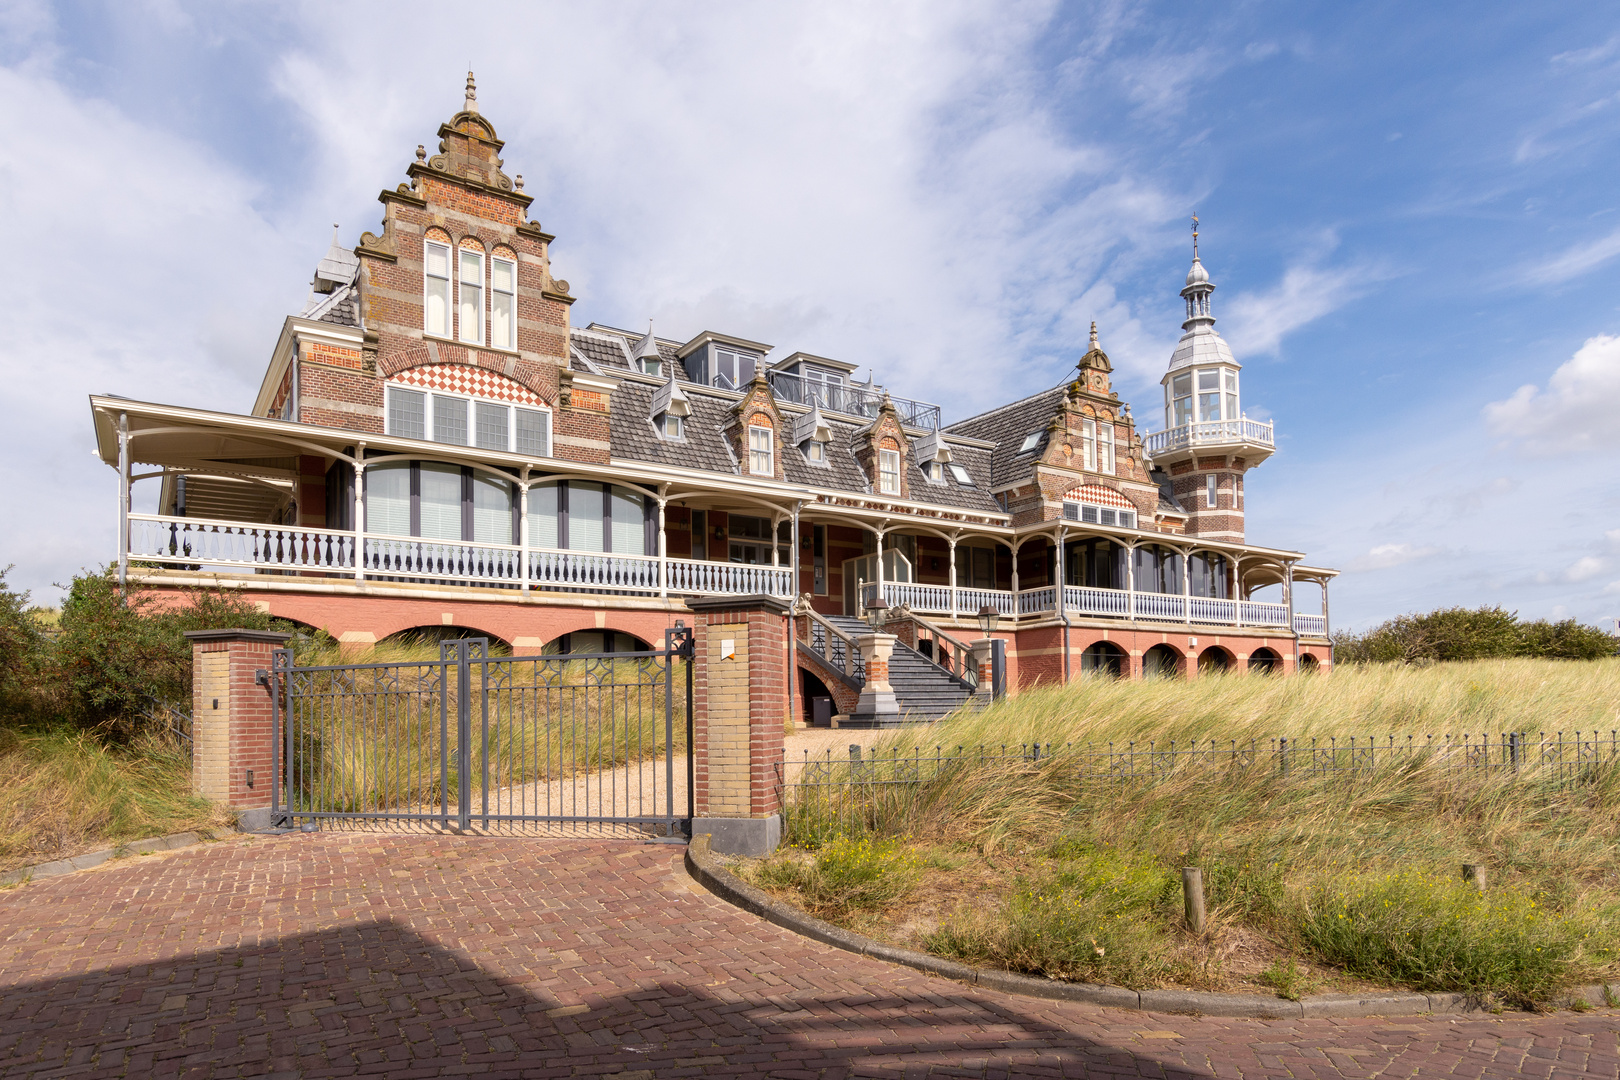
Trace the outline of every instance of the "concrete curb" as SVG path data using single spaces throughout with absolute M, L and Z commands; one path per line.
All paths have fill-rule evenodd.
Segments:
M 1169 990 L 1135 991 L 1120 987 L 1062 982 L 994 970 L 979 969 L 915 951 L 882 944 L 810 916 L 738 878 L 714 858 L 708 833 L 693 836 L 685 856 L 688 873 L 711 893 L 774 924 L 836 948 L 913 968 L 974 986 L 1027 996 L 1148 1012 L 1263 1019 L 1392 1016 L 1488 1011 L 1493 1007 L 1476 996 L 1460 994 L 1388 993 L 1315 995 L 1295 1001 L 1261 995 Z M 1553 1002 L 1561 1010 L 1580 1002 L 1591 1008 L 1603 1008 L 1612 995 L 1620 998 L 1620 987 L 1597 985 L 1575 988 Z
M 204 837 L 194 830 L 161 837 L 142 839 L 112 848 L 14 870 L 0 875 L 0 888 L 20 885 L 33 880 L 63 875 L 99 866 L 119 856 L 178 849 L 202 842 Z

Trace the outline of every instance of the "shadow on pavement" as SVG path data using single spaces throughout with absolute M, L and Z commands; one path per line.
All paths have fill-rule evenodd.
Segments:
M 895 996 L 802 994 L 784 983 L 774 997 L 728 989 L 724 976 L 705 987 L 663 981 L 579 997 L 563 963 L 555 972 L 537 966 L 525 980 L 493 976 L 478 965 L 481 958 L 442 946 L 393 921 L 372 921 L 236 948 L 207 951 L 157 964 L 145 964 L 16 984 L 0 993 L 0 1065 L 7 1075 L 323 1076 L 331 1074 L 655 1077 L 704 1074 L 791 1077 L 1085 1075 L 1209 1076 L 1176 1060 L 1093 1042 L 942 980 Z M 552 998 L 548 985 L 574 997 Z

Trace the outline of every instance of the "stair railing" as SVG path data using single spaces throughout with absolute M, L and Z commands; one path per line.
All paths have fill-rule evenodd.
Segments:
M 809 647 L 823 658 L 833 670 L 842 672 L 853 681 L 861 684 L 865 681 L 864 666 L 859 649 L 852 636 L 832 623 L 807 604 L 802 604 L 799 612 L 808 619 Z
M 906 604 L 891 609 L 885 614 L 890 621 L 910 621 L 914 627 L 928 632 L 933 640 L 932 655 L 928 657 L 934 664 L 964 683 L 973 686 L 977 686 L 977 673 L 970 661 L 971 651 L 969 645 L 932 622 L 916 614 Z M 942 641 L 951 645 L 951 664 L 942 664 L 938 657 L 939 645 Z M 914 640 L 921 641 L 913 634 Z

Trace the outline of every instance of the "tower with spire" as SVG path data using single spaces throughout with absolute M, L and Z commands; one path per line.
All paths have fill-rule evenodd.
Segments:
M 1240 365 L 1216 328 L 1210 299 L 1215 286 L 1199 255 L 1199 218 L 1192 217 L 1193 259 L 1181 294 L 1185 304 L 1184 328 L 1163 378 L 1164 430 L 1146 436 L 1143 444 L 1161 487 L 1187 512 L 1187 534 L 1238 542 L 1244 540 L 1244 480 L 1246 472 L 1262 463 L 1275 450 L 1272 424 L 1248 419 L 1241 406 Z

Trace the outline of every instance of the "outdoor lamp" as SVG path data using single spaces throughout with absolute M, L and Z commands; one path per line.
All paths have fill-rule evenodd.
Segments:
M 995 607 L 988 605 L 983 605 L 978 612 L 978 621 L 985 637 L 989 638 L 995 632 L 999 619 L 999 612 Z
M 873 597 L 867 604 L 865 610 L 866 619 L 875 632 L 882 625 L 887 608 L 886 604 L 879 598 L 874 589 Z

